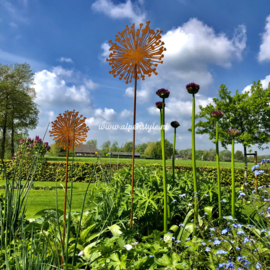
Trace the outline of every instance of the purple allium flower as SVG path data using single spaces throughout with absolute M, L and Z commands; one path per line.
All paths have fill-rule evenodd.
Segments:
M 240 135 L 241 134 L 238 130 L 234 129 L 229 129 L 228 132 L 229 135 L 233 137 L 236 137 Z
M 161 98 L 168 98 L 170 94 L 170 91 L 163 88 L 161 89 L 160 89 L 155 93 Z
M 181 125 L 176 121 L 172 121 L 171 124 L 171 126 L 174 128 L 176 128 Z
M 191 83 L 190 83 L 186 85 L 186 90 L 187 88 L 188 93 L 192 94 L 196 94 L 199 90 L 200 88 L 201 87 L 193 82 Z
M 31 140 L 30 136 L 27 140 L 29 143 Z
M 43 143 L 47 146 L 48 146 L 48 142 Z
M 52 147 L 48 146 L 46 147 L 46 151 L 50 150 L 50 148 Z
M 225 114 L 221 111 L 218 111 L 214 110 L 211 115 L 211 116 L 217 120 L 221 119 L 224 115 Z
M 21 142 L 19 143 L 22 143 L 26 140 L 23 139 L 19 141 Z
M 35 144 L 31 143 L 30 147 L 33 147 L 34 145 Z
M 35 140 L 39 140 L 39 136 L 37 136 L 36 135 Z
M 157 108 L 161 110 L 162 108 L 162 104 L 163 102 L 156 102 L 155 104 Z M 164 102 L 164 106 L 164 108 L 166 104 Z

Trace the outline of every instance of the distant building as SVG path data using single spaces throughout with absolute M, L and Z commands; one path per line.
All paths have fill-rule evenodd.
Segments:
M 119 157 L 117 156 L 122 157 L 132 157 L 132 152 L 110 152 L 112 157 Z M 134 153 L 134 158 L 140 158 L 140 153 Z
M 75 153 L 76 155 L 85 156 L 92 156 L 92 155 L 94 156 L 97 151 L 96 150 L 96 145 L 90 145 L 85 144 L 81 145 L 79 147 L 75 147 Z
M 180 160 L 184 158 L 186 158 L 182 155 L 175 155 L 175 160 Z M 172 160 L 173 156 L 173 154 L 171 157 Z

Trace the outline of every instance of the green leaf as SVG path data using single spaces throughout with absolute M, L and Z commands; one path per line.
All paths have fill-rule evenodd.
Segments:
M 186 226 L 187 223 L 191 216 L 194 212 L 194 209 L 191 209 L 186 216 L 184 222 L 182 223 Z M 183 234 L 184 230 L 185 227 L 182 227 L 178 235 L 177 240 L 180 240 Z
M 112 232 L 113 236 L 117 236 L 116 237 L 121 235 L 123 233 L 120 231 L 120 227 L 117 225 L 115 224 L 111 226 L 108 226 L 109 230 Z

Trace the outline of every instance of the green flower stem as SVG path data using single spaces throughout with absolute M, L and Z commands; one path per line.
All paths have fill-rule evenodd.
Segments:
M 173 179 L 172 188 L 174 187 L 175 177 L 175 173 L 174 169 L 175 163 L 175 152 L 176 136 L 176 128 L 174 128 L 174 134 L 173 149 L 173 154 L 172 165 L 172 169 Z
M 218 189 L 218 201 L 219 213 L 219 217 L 220 221 L 222 217 L 221 200 L 221 191 L 220 178 L 220 174 L 219 157 L 219 150 L 218 141 L 219 137 L 218 128 L 218 121 L 217 119 L 216 126 L 216 155 L 217 169 L 217 173 Z
M 232 139 L 232 144 L 231 161 L 231 167 L 232 183 L 232 192 L 231 209 L 232 217 L 235 218 L 235 183 L 234 166 L 234 139 Z
M 197 195 L 198 197 L 197 190 L 197 184 L 196 173 L 196 169 L 195 150 L 195 97 L 193 93 L 193 99 L 192 118 L 192 163 L 193 171 L 194 189 L 194 222 L 195 226 L 193 227 L 193 234 L 196 235 L 196 230 L 195 225 L 196 227 L 197 226 L 198 216 L 198 204 Z
M 163 127 L 164 115 L 165 114 L 164 107 L 164 99 L 162 105 L 161 119 L 162 119 L 161 123 L 162 127 L 161 132 L 161 137 L 162 145 L 161 143 L 162 149 L 162 155 L 163 173 L 163 181 L 164 199 L 164 231 L 166 234 L 167 230 L 167 191 L 166 174 L 166 170 L 165 153 L 165 142 L 164 140 L 165 136 Z

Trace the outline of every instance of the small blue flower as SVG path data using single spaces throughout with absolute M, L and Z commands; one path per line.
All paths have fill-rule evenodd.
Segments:
M 267 231 L 267 230 L 268 229 L 264 229 L 259 232 L 263 233 Z
M 260 269 L 262 266 L 258 261 L 256 265 L 255 264 L 256 269 Z
M 179 224 L 179 227 L 184 227 L 186 225 L 184 224 Z
M 236 233 L 239 235 L 244 234 L 244 231 L 241 230 Z
M 246 237 L 245 237 L 243 242 L 244 244 L 250 241 L 249 240 L 247 237 Z
M 175 243 L 180 243 L 181 241 L 180 240 L 176 240 Z
M 215 228 L 210 228 L 210 231 L 215 231 L 216 228 L 214 227 Z
M 149 258 L 153 258 L 154 256 L 155 255 L 150 255 Z
M 220 201 L 223 202 L 225 203 L 227 201 L 224 199 Z
M 221 233 L 221 234 L 225 234 L 230 230 L 228 228 L 224 229 L 223 229 Z
M 242 248 L 236 247 L 235 248 L 236 250 L 240 250 Z
M 211 250 L 211 248 L 207 247 L 206 247 L 205 251 L 208 252 L 212 251 Z
M 206 194 L 204 196 L 208 197 L 210 195 Z
M 190 237 L 186 238 L 186 241 L 189 241 L 190 239 Z
M 215 253 L 216 255 L 227 254 L 227 252 L 222 250 L 219 250 Z
M 221 242 L 222 241 L 216 240 L 212 243 L 215 245 L 219 245 Z
M 176 202 L 176 200 L 174 200 L 170 203 L 172 203 Z
M 187 195 L 185 194 L 180 194 L 179 197 L 183 197 Z

